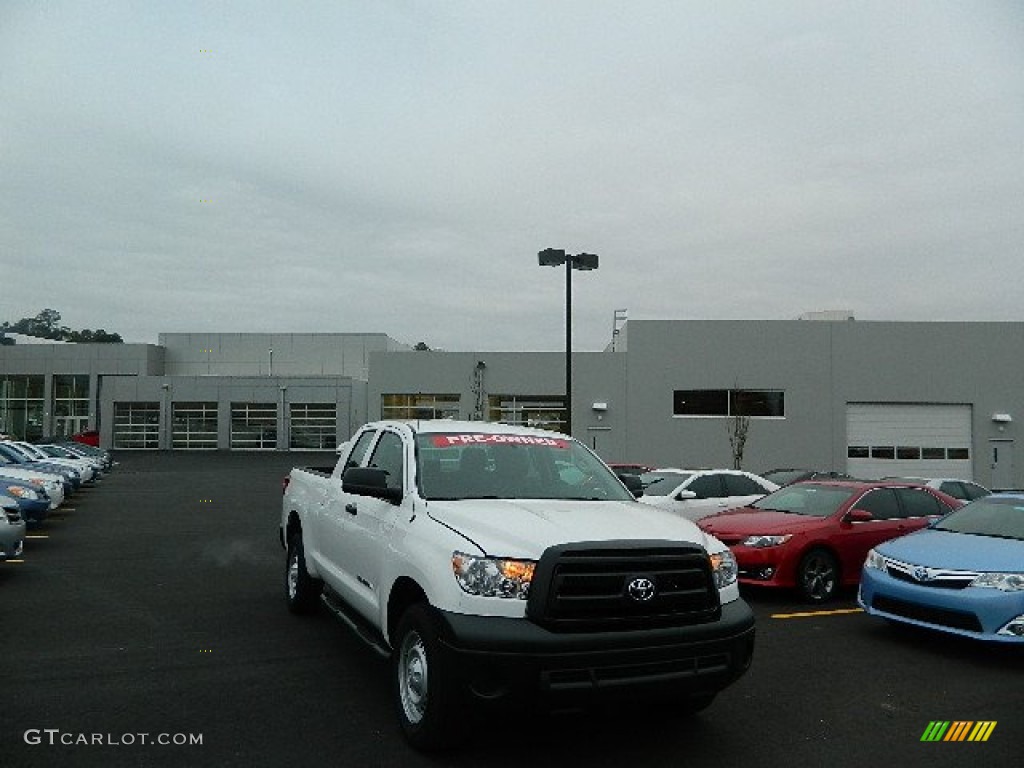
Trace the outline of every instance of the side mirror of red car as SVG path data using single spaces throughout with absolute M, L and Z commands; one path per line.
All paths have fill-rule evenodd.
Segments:
M 872 513 L 863 509 L 853 509 L 847 514 L 846 519 L 850 522 L 867 522 L 875 519 Z

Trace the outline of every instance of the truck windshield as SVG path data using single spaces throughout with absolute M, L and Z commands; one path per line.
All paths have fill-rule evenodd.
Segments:
M 427 500 L 455 500 L 479 498 L 515 499 L 612 500 L 633 500 L 633 496 L 604 464 L 578 442 L 560 435 L 546 436 L 480 433 L 472 434 L 426 433 L 417 436 L 419 492 Z

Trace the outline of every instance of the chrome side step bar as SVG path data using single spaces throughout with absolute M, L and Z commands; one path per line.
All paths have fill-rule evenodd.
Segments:
M 391 651 L 384 642 L 383 637 L 361 617 L 357 615 L 335 594 L 329 588 L 325 587 L 321 595 L 321 600 L 330 612 L 344 623 L 365 643 L 376 653 L 383 658 L 390 658 Z

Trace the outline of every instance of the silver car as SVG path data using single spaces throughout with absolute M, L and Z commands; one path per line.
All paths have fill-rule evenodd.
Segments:
M 20 556 L 23 550 L 26 529 L 26 525 L 19 512 L 16 499 L 5 495 L 0 497 L 0 562 Z

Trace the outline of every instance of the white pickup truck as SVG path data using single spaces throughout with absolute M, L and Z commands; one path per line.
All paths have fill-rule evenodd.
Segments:
M 432 749 L 451 744 L 469 715 L 489 707 L 528 702 L 531 709 L 576 709 L 596 699 L 658 696 L 685 714 L 702 709 L 750 667 L 755 619 L 738 593 L 736 561 L 724 544 L 672 513 L 638 503 L 631 492 L 589 449 L 570 437 L 537 429 L 488 423 L 440 421 L 383 421 L 364 425 L 342 449 L 333 472 L 293 468 L 285 483 L 279 539 L 286 550 L 285 587 L 289 610 L 306 614 L 323 603 L 393 664 L 393 696 L 404 735 L 415 748 Z

